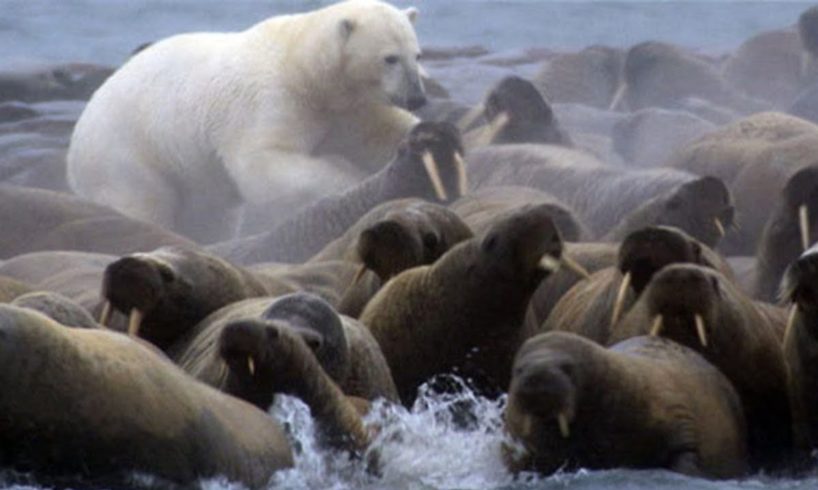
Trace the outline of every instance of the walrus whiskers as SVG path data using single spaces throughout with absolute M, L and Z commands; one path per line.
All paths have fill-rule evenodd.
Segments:
M 557 417 L 557 420 L 559 427 L 560 432 L 563 438 L 570 438 L 570 427 L 567 416 L 564 412 L 560 412 Z
M 700 342 L 703 347 L 707 347 L 708 344 L 704 320 L 700 314 L 694 314 L 694 321 L 696 328 L 698 337 Z
M 129 319 L 128 330 L 128 335 L 134 337 L 138 336 L 139 331 L 143 317 L 143 313 L 137 308 L 133 308 L 130 313 Z
M 720 238 L 721 238 L 725 237 L 726 233 L 726 231 L 723 225 L 719 219 L 718 217 L 714 217 L 714 223 L 719 234 Z
M 580 264 L 567 255 L 563 254 L 561 257 L 561 263 L 565 265 L 568 269 L 574 272 L 580 276 L 584 279 L 590 279 L 590 273 Z
M 107 328 L 111 317 L 112 311 L 112 306 L 110 301 L 105 301 L 100 315 L 99 324 L 102 326 Z
M 455 152 L 453 156 L 457 172 L 458 178 L 458 183 L 459 197 L 465 196 L 468 192 L 468 179 L 466 170 L 465 163 L 462 156 L 459 152 Z
M 442 201 L 446 201 L 448 198 L 439 173 L 437 163 L 430 151 L 427 150 L 423 153 L 422 158 L 426 171 L 433 185 L 438 198 Z
M 655 317 L 651 327 L 649 335 L 652 336 L 658 336 L 662 330 L 663 324 L 663 316 L 660 314 Z
M 807 206 L 803 203 L 799 208 L 799 225 L 803 250 L 809 249 L 809 215 Z
M 624 276 L 618 289 L 615 301 L 610 325 L 612 327 L 617 323 L 622 312 L 625 296 L 631 282 L 632 276 L 630 272 L 627 272 Z

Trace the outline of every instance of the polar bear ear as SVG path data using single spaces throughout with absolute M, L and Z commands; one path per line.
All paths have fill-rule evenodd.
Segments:
M 412 24 L 414 24 L 417 18 L 419 11 L 416 7 L 410 7 L 406 9 L 405 8 L 404 12 L 407 16 Z
M 353 20 L 347 19 L 342 19 L 339 24 L 339 31 L 343 40 L 347 40 L 355 29 L 355 24 Z

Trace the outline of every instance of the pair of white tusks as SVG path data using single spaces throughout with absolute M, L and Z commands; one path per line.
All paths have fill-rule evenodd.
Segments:
M 699 341 L 703 347 L 707 347 L 708 343 L 704 319 L 700 314 L 694 314 L 694 321 Z M 658 336 L 662 329 L 663 325 L 663 315 L 657 315 L 654 319 L 650 331 L 650 336 Z
M 129 317 L 128 330 L 128 335 L 135 337 L 138 336 L 139 331 L 144 314 L 141 310 L 135 308 L 131 310 Z M 103 327 L 107 328 L 112 314 L 112 306 L 110 301 L 106 301 L 103 306 L 99 322 Z
M 448 196 L 441 179 L 438 165 L 431 152 L 427 150 L 422 154 L 422 159 L 426 171 L 431 181 L 437 196 L 442 201 L 448 200 Z M 454 152 L 454 160 L 457 173 L 458 183 L 458 191 L 461 196 L 467 195 L 468 189 L 468 183 L 465 162 L 459 152 Z
M 810 239 L 809 220 L 809 216 L 808 209 L 806 205 L 802 204 L 799 208 L 799 225 L 801 236 L 802 246 L 804 250 L 809 249 Z
M 581 276 L 584 279 L 589 279 L 591 274 L 581 265 L 568 256 L 564 254 L 558 259 L 551 255 L 545 254 L 540 261 L 540 266 L 548 271 L 555 272 L 563 265 L 564 265 L 570 270 Z
M 570 426 L 567 415 L 563 412 L 560 412 L 556 417 L 560 432 L 563 438 L 570 438 Z M 533 427 L 533 416 L 528 415 L 523 418 L 522 436 L 527 437 L 531 434 Z

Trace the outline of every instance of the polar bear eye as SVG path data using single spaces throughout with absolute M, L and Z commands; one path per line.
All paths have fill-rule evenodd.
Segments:
M 384 58 L 385 63 L 391 65 L 392 65 L 396 64 L 399 60 L 398 56 L 394 55 L 389 55 Z

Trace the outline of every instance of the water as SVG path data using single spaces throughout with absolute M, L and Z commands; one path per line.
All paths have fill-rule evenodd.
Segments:
M 691 47 L 721 51 L 735 47 L 743 40 L 758 32 L 792 25 L 810 2 L 754 1 L 597 1 L 475 0 L 400 0 L 393 3 L 400 6 L 416 5 L 422 10 L 417 25 L 419 38 L 424 46 L 458 46 L 479 44 L 500 51 L 536 46 L 557 49 L 576 49 L 595 43 L 625 46 L 647 39 L 659 39 Z M 121 63 L 136 46 L 176 33 L 203 30 L 239 30 L 271 15 L 308 10 L 325 5 L 330 1 L 266 0 L 0 0 L 0 69 L 23 62 L 85 61 L 115 65 Z

